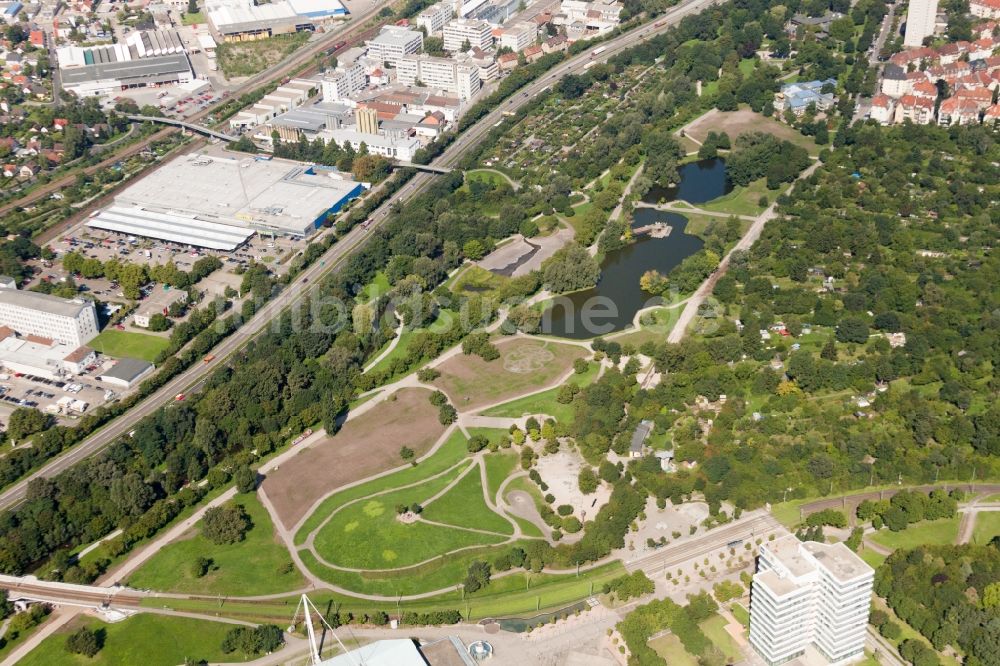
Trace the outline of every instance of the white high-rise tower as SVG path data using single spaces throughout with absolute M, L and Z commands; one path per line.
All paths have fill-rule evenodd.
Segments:
M 770 666 L 776 666 L 803 654 L 812 645 L 830 663 L 838 666 L 862 660 L 873 586 L 874 570 L 843 544 L 825 544 L 814 542 L 800 542 L 793 534 L 760 546 L 758 571 L 753 578 L 751 598 L 750 643 Z
M 918 47 L 922 45 L 925 38 L 934 34 L 937 12 L 938 0 L 909 0 L 904 41 L 904 45 L 908 47 Z

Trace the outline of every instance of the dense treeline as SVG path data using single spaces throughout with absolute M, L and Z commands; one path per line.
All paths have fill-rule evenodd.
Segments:
M 902 620 L 917 630 L 939 651 L 951 646 L 965 652 L 965 663 L 981 666 L 997 666 L 1000 662 L 1000 620 L 1000 550 L 994 545 L 928 546 L 895 551 L 877 571 L 875 589 Z M 938 663 L 936 654 L 911 645 L 904 654 L 912 663 L 921 665 Z
M 713 653 L 717 652 L 698 624 L 710 617 L 718 610 L 718 605 L 707 592 L 696 595 L 688 595 L 688 605 L 681 606 L 670 599 L 656 599 L 631 611 L 616 627 L 622 636 L 631 654 L 628 664 L 638 666 L 650 666 L 663 664 L 664 660 L 647 644 L 651 637 L 664 629 L 669 629 L 681 642 L 689 654 L 708 659 L 713 663 L 724 663 Z

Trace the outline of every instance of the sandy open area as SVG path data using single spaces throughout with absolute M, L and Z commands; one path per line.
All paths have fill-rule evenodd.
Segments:
M 437 411 L 429 402 L 430 390 L 407 388 L 399 391 L 381 406 L 347 422 L 337 435 L 321 440 L 267 475 L 262 485 L 286 528 L 294 526 L 318 499 L 343 485 L 401 465 L 400 448 L 405 445 L 414 450 L 418 457 L 427 451 L 440 437 L 446 428 L 438 422 Z

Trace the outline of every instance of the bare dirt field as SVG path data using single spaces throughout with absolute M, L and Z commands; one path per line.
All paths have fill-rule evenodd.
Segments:
M 268 475 L 262 484 L 283 525 L 289 529 L 307 512 L 316 500 L 340 486 L 401 465 L 400 448 L 406 446 L 414 450 L 418 457 L 430 449 L 446 429 L 438 422 L 437 410 L 429 402 L 430 390 L 405 388 L 390 396 L 384 405 L 346 423 L 336 435 L 329 437 L 306 449 Z
M 811 155 L 819 154 L 814 142 L 794 129 L 780 122 L 747 109 L 741 109 L 733 112 L 718 112 L 704 116 L 691 124 L 685 131 L 685 135 L 703 143 L 709 131 L 726 131 L 733 141 L 742 133 L 754 131 L 770 133 L 780 139 L 787 140 L 808 150 Z
M 533 339 L 514 339 L 497 343 L 502 357 L 488 363 L 476 355 L 457 355 L 436 367 L 442 375 L 433 383 L 448 395 L 452 402 L 459 410 L 464 411 L 508 400 L 528 392 L 541 389 L 553 383 L 570 370 L 575 359 L 587 355 L 586 350 L 577 346 Z
M 586 496 L 580 491 L 578 482 L 579 474 L 585 462 L 577 451 L 564 448 L 554 454 L 541 456 L 535 466 L 544 482 L 549 486 L 548 492 L 555 496 L 554 506 L 568 504 L 574 508 L 574 515 L 582 521 L 595 516 L 600 509 L 610 498 L 610 487 L 602 482 L 595 493 Z

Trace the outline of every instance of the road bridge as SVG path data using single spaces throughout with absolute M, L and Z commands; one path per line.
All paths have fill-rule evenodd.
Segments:
M 165 117 L 159 117 L 139 115 L 126 115 L 128 119 L 135 122 L 150 122 L 170 125 L 178 127 L 210 137 L 229 142 L 237 141 L 238 137 L 231 136 L 221 132 L 193 123 L 186 122 L 181 120 Z
M 395 168 L 410 168 L 428 173 L 441 174 L 446 174 L 450 173 L 454 170 L 446 167 L 438 166 L 428 165 L 396 160 L 392 165 Z

